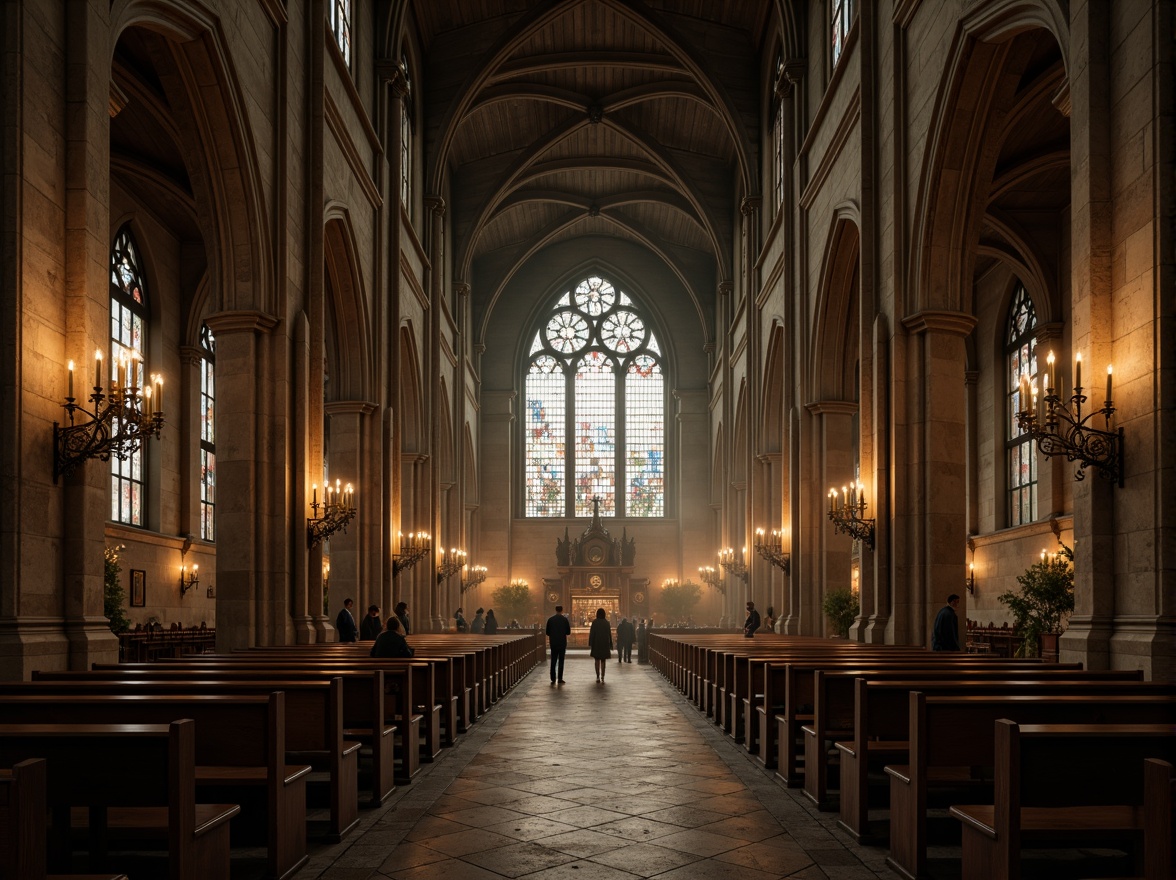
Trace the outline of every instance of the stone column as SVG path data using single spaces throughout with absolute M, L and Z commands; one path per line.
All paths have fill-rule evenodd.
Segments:
M 927 646 L 934 617 L 950 593 L 961 594 L 960 618 L 966 619 L 965 565 L 967 516 L 966 465 L 960 451 L 966 435 L 965 339 L 975 325 L 975 317 L 960 312 L 924 310 L 903 321 L 914 338 L 910 367 L 917 403 L 911 411 L 917 423 L 907 426 L 913 441 L 901 466 L 909 472 L 896 475 L 896 480 L 908 480 L 919 488 L 911 494 L 914 509 L 895 513 L 909 519 L 908 535 L 913 548 L 910 580 L 894 583 L 894 643 Z
M 851 569 L 854 541 L 847 535 L 836 532 L 827 515 L 830 488 L 847 486 L 853 476 L 852 443 L 852 417 L 858 412 L 858 405 L 852 401 L 825 400 L 810 404 L 806 407 L 813 418 L 810 423 L 812 443 L 809 451 L 813 476 L 810 490 L 804 493 L 811 501 L 807 508 L 814 528 L 806 531 L 806 549 L 812 548 L 815 566 L 803 583 L 801 634 L 825 635 L 825 619 L 822 607 L 825 594 L 832 589 L 849 589 L 851 585 Z
M 427 486 L 428 519 L 434 539 L 434 551 L 439 549 L 437 542 L 442 541 L 444 525 L 441 520 L 440 499 L 441 495 L 440 448 L 443 439 L 441 401 L 441 336 L 446 310 L 442 307 L 446 296 L 445 277 L 445 250 L 444 246 L 446 206 L 443 198 L 433 194 L 425 199 L 431 222 L 429 249 L 431 268 L 430 272 L 429 343 L 429 372 L 427 376 L 427 401 L 430 430 L 430 458 L 428 465 Z M 439 586 L 436 577 L 436 554 L 428 561 L 429 575 L 427 583 L 423 584 L 422 598 L 427 600 L 427 613 L 428 627 L 435 632 L 444 631 L 445 613 L 440 607 Z M 461 388 L 456 388 L 454 393 L 461 393 Z
M 270 316 L 253 310 L 215 313 L 206 320 L 217 340 L 218 414 L 218 495 L 217 650 L 222 652 L 241 647 L 284 643 L 289 612 L 285 573 L 271 571 L 272 561 L 284 558 L 288 540 L 284 491 L 271 496 L 273 472 L 285 472 L 286 462 L 274 445 L 270 420 L 286 396 L 273 394 L 274 380 L 268 369 L 269 342 L 277 321 Z M 305 531 L 301 486 L 296 482 L 294 508 Z
M 368 604 L 380 604 L 380 596 L 370 561 L 371 549 L 367 527 L 378 504 L 373 486 L 378 484 L 368 466 L 367 439 L 370 419 L 375 410 L 374 404 L 361 401 L 335 401 L 326 404 L 325 411 L 329 424 L 330 448 L 330 476 L 354 487 L 357 513 L 344 531 L 336 532 L 330 539 L 330 580 L 333 606 L 348 596 L 354 597 L 358 615 L 365 614 Z M 386 617 L 390 610 L 381 606 L 381 613 Z

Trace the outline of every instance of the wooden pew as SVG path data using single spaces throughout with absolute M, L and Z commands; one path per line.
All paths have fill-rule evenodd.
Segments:
M 831 767 L 834 761 L 840 763 L 844 750 L 837 750 L 831 759 L 824 744 L 838 740 L 852 740 L 857 722 L 856 680 L 865 677 L 881 688 L 887 682 L 897 682 L 900 691 L 877 698 L 883 701 L 877 709 L 894 718 L 896 730 L 906 730 L 907 713 L 907 694 L 923 681 L 928 689 L 955 691 L 960 687 L 987 686 L 994 682 L 1080 682 L 1089 686 L 1140 683 L 1136 672 L 1084 673 L 1076 669 L 1060 671 L 1034 666 L 1018 666 L 1007 661 L 998 660 L 975 663 L 960 663 L 906 666 L 900 663 L 859 674 L 850 668 L 818 668 L 808 677 L 809 689 L 803 689 L 804 677 L 798 682 L 802 701 L 811 694 L 812 720 L 800 726 L 804 747 L 805 771 L 802 778 L 806 795 L 822 809 L 832 809 L 836 806 L 828 794 Z M 887 737 L 898 742 L 897 748 L 905 751 L 905 735 Z M 993 693 L 1004 689 L 999 685 L 984 692 Z M 881 723 L 881 718 L 872 716 L 874 722 Z
M 921 691 L 909 694 L 909 764 L 888 765 L 885 770 L 890 779 L 890 855 L 886 863 L 901 876 L 913 879 L 926 875 L 927 809 L 935 790 L 941 790 L 940 803 L 958 796 L 968 800 L 991 797 L 995 721 L 1003 718 L 1022 723 L 1164 723 L 1176 725 L 1176 687 L 1167 695 L 1153 693 L 1093 695 L 1072 692 L 1054 695 L 929 696 Z
M 357 741 L 371 750 L 372 768 L 367 790 L 371 804 L 379 804 L 395 791 L 395 726 L 388 722 L 385 707 L 386 673 L 379 669 L 363 669 L 359 672 L 333 668 L 329 675 L 342 680 L 343 724 L 343 741 Z M 221 684 L 240 685 L 258 684 L 279 690 L 283 681 L 324 681 L 325 668 L 312 673 L 282 672 L 260 667 L 241 669 L 199 669 L 173 664 L 95 664 L 91 672 L 33 672 L 33 682 L 63 682 L 111 681 L 131 685 L 135 682 L 156 681 L 191 684 L 194 692 L 215 692 Z M 253 692 L 257 689 L 246 687 L 241 692 Z M 5 693 L 4 685 L 0 685 L 0 694 Z
M 887 783 L 891 777 L 881 772 L 886 764 L 900 765 L 909 763 L 910 692 L 920 691 L 930 696 L 997 696 L 1029 702 L 1069 696 L 1088 698 L 1092 707 L 1113 701 L 1153 698 L 1166 702 L 1176 693 L 1171 685 L 1142 682 L 1064 682 L 1048 683 L 1028 681 L 934 682 L 923 680 L 869 680 L 856 679 L 851 741 L 839 741 L 834 744 L 840 760 L 839 826 L 861 842 L 869 836 L 870 769 L 880 772 L 880 782 Z M 814 795 L 807 790 L 810 774 L 806 773 L 806 794 Z M 890 802 L 887 792 L 882 803 Z
M 0 682 L 0 694 L 10 694 L 43 692 L 61 697 L 70 694 L 107 694 L 190 695 L 194 693 L 264 695 L 277 691 L 285 692 L 286 714 L 286 761 L 293 764 L 309 764 L 316 770 L 327 773 L 330 813 L 327 835 L 332 840 L 340 840 L 358 824 L 357 760 L 360 743 L 345 739 L 343 731 L 343 683 L 341 678 L 297 679 L 271 679 L 255 681 L 201 680 L 166 681 L 88 680 L 59 680 L 65 673 L 47 673 L 31 682 Z
M 45 758 L 47 806 L 53 814 L 57 847 L 69 839 L 72 808 L 90 809 L 89 833 L 91 861 L 104 858 L 106 838 L 117 836 L 156 840 L 166 852 L 170 880 L 205 880 L 212 877 L 229 877 L 229 822 L 241 809 L 235 804 L 196 804 L 195 723 L 187 719 L 166 724 L 52 725 L 20 724 L 0 726 L 0 765 L 38 758 Z M 127 780 L 133 770 L 133 785 Z
M 1057 724 L 1023 725 L 1004 719 L 995 722 L 995 752 L 994 803 L 952 806 L 949 813 L 962 823 L 962 880 L 1015 880 L 1020 877 L 1022 844 L 1088 846 L 1112 843 L 1137 848 L 1144 835 L 1144 804 L 1165 794 L 1145 791 L 1145 784 L 1155 785 L 1162 773 L 1144 773 L 1144 761 L 1157 758 L 1170 763 L 1176 755 L 1176 730 L 1173 725 Z
M 1145 818 L 1144 841 L 1144 871 L 1143 880 L 1174 880 L 1176 876 L 1176 770 L 1170 762 L 1149 758 L 1145 763 L 1144 802 Z
M 243 810 L 234 827 L 244 820 L 267 842 L 269 875 L 281 880 L 294 874 L 308 860 L 306 826 L 306 778 L 311 766 L 285 764 L 285 695 L 278 691 L 262 697 L 222 694 L 193 696 L 108 694 L 59 696 L 42 694 L 0 695 L 0 724 L 108 724 L 113 723 L 166 724 L 181 717 L 195 721 L 197 732 L 195 748 L 197 794 L 211 791 L 241 802 Z
M 28 759 L 17 764 L 10 770 L 0 770 L 0 880 L 127 880 L 125 874 L 63 875 L 47 875 L 46 812 L 46 762 L 42 759 Z

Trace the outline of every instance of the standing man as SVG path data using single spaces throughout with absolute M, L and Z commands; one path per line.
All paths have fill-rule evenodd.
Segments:
M 633 623 L 626 618 L 622 618 L 620 623 L 617 627 L 618 662 L 631 662 L 631 654 L 633 645 L 636 639 L 636 632 Z
M 335 625 L 338 633 L 340 643 L 356 643 L 358 634 L 357 626 L 351 610 L 354 603 L 351 598 L 346 598 L 342 609 L 337 616 Z
M 758 611 L 755 609 L 754 602 L 748 601 L 746 606 L 747 610 L 747 615 L 743 632 L 745 637 L 752 638 L 754 634 L 761 624 L 761 617 Z
M 546 627 L 551 657 L 550 676 L 553 686 L 557 681 L 561 685 L 565 683 L 563 677 L 568 638 L 571 633 L 571 624 L 563 614 L 563 605 L 556 605 L 556 613 L 547 620 Z
M 957 609 L 960 599 L 959 594 L 950 594 L 947 599 L 947 603 L 939 612 L 934 623 L 931 638 L 931 651 L 960 651 Z
M 383 629 L 383 623 L 379 616 L 379 607 L 373 603 L 368 609 L 368 614 L 363 620 L 360 625 L 360 638 L 366 641 L 375 640 L 379 636 Z
M 406 636 L 412 633 L 409 616 L 407 603 L 402 601 L 395 606 L 394 612 L 396 617 L 400 620 L 403 633 Z

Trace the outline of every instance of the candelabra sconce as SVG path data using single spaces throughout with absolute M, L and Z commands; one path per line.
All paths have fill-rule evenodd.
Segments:
M 134 351 L 129 361 L 119 361 L 115 377 L 104 390 L 103 384 L 102 353 L 98 350 L 95 354 L 95 383 L 89 398 L 89 409 L 74 397 L 74 361 L 68 362 L 68 393 L 63 406 L 68 416 L 69 424 L 64 426 L 54 421 L 54 482 L 71 472 L 85 460 L 93 458 L 108 462 L 112 456 L 124 461 L 140 448 L 144 438 L 160 436 L 164 422 L 162 403 L 163 378 L 155 373 L 150 378 L 150 383 L 142 387 L 138 386 L 141 357 Z M 76 422 L 79 416 L 87 418 L 82 422 Z
M 313 548 L 331 537 L 334 533 L 341 530 L 345 533 L 347 525 L 356 514 L 354 503 L 354 491 L 350 483 L 344 487 L 338 479 L 334 487 L 329 485 L 324 486 L 326 499 L 320 503 L 317 496 L 317 483 L 312 488 L 312 510 L 314 515 L 307 520 L 309 548 Z
M 487 568 L 484 566 L 463 566 L 463 574 L 461 582 L 461 593 L 463 594 L 474 587 L 484 582 L 487 576 Z
M 746 584 L 748 580 L 748 567 L 746 563 L 746 547 L 743 547 L 740 558 L 736 561 L 733 548 L 726 548 L 718 553 L 720 566 L 730 574 L 741 579 Z
M 399 534 L 399 550 L 393 555 L 393 573 L 394 577 L 415 565 L 431 552 L 431 538 L 427 533 L 417 532 L 407 535 Z
M 1047 370 L 1043 372 L 1041 381 L 1042 401 L 1038 402 L 1039 387 L 1026 374 L 1021 377 L 1019 388 L 1018 427 L 1033 438 L 1039 451 L 1047 457 L 1063 456 L 1069 461 L 1079 463 L 1074 478 L 1084 480 L 1086 468 L 1093 465 L 1104 478 L 1124 486 L 1124 437 L 1122 428 L 1115 429 L 1113 424 L 1112 367 L 1108 364 L 1104 406 L 1083 416 L 1082 409 L 1088 399 L 1083 392 L 1080 353 L 1076 356 L 1073 395 L 1064 403 L 1051 383 L 1055 356 L 1050 352 L 1047 359 Z M 1090 421 L 1100 415 L 1104 421 L 1103 429 L 1094 427 Z
M 446 581 L 454 574 L 461 570 L 466 564 L 467 553 L 463 550 L 451 549 L 447 551 L 443 548 L 441 552 L 441 560 L 437 567 L 437 579 L 439 583 Z
M 841 489 L 841 505 L 837 504 L 838 494 L 836 489 L 830 489 L 828 517 L 833 523 L 835 531 L 846 534 L 855 540 L 863 541 L 872 551 L 875 547 L 875 519 L 863 517 L 867 506 L 863 485 L 860 481 Z
M 675 587 L 679 586 L 680 582 L 675 578 L 666 578 L 662 583 L 662 588 L 664 589 L 668 587 Z
M 190 590 L 199 585 L 198 565 L 193 565 L 190 570 L 186 565 L 182 565 L 180 572 L 180 592 L 182 597 Z
M 714 567 L 709 566 L 699 567 L 700 579 L 706 584 L 710 586 L 725 596 L 727 591 L 721 575 Z
M 783 531 L 773 530 L 770 537 L 765 536 L 765 530 L 759 527 L 756 531 L 756 541 L 755 548 L 758 554 L 771 564 L 781 569 L 785 575 L 790 575 L 790 553 L 782 550 L 783 539 Z

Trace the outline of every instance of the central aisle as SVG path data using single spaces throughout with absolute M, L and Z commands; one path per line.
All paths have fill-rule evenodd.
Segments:
M 825 824 L 836 817 L 817 816 L 746 757 L 682 699 L 649 667 L 610 661 L 605 684 L 596 684 L 591 658 L 582 652 L 569 652 L 564 686 L 549 687 L 547 668 L 538 668 L 436 764 L 430 767 L 343 851 L 336 850 L 327 864 L 320 855 L 305 871 L 311 877 L 476 880 L 525 877 L 529 880 L 630 880 L 635 877 L 764 880 L 771 878 L 876 878 L 885 866 L 866 867 L 855 853 L 877 860 L 880 853 L 847 847 Z

